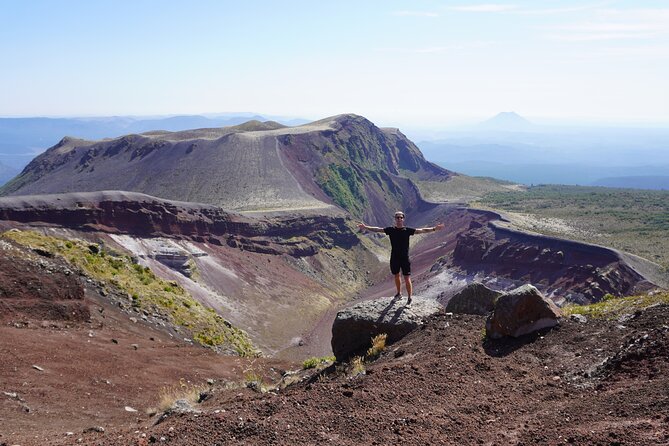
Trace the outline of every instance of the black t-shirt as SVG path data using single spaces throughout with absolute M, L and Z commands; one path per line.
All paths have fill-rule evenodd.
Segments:
M 408 257 L 409 249 L 409 237 L 415 234 L 416 229 L 408 227 L 399 228 L 395 227 L 386 227 L 383 232 L 390 237 L 392 250 L 391 251 L 391 258 L 399 258 Z

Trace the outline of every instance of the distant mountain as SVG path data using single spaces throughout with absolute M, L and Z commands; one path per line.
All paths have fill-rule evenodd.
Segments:
M 363 117 L 349 114 L 336 116 L 297 127 L 286 127 L 274 122 L 251 121 L 237 126 L 182 131 L 178 132 L 156 131 L 99 141 L 65 138 L 29 163 L 21 174 L 0 189 L 0 195 L 24 195 L 111 190 L 140 192 L 165 199 L 212 204 L 237 211 L 300 210 L 328 207 L 334 204 L 370 222 L 389 221 L 395 209 L 415 209 L 424 203 L 414 183 L 405 174 L 417 179 L 446 180 L 452 173 L 426 161 L 416 146 L 396 129 L 381 129 Z
M 133 133 L 140 133 L 156 130 L 177 131 L 198 128 L 208 128 L 232 126 L 252 120 L 264 121 L 269 118 L 255 114 L 241 113 L 237 115 L 224 114 L 208 116 L 188 115 L 165 117 L 147 118 L 118 116 L 114 117 L 78 118 L 0 118 L 0 162 L 21 170 L 35 156 L 67 136 L 75 138 L 90 139 L 112 138 Z M 272 117 L 268 119 L 287 125 L 306 122 L 291 118 L 283 121 L 280 117 Z
M 502 131 L 519 132 L 532 130 L 534 126 L 531 122 L 524 118 L 514 112 L 502 112 L 487 120 L 482 122 L 476 126 L 477 129 L 487 131 Z

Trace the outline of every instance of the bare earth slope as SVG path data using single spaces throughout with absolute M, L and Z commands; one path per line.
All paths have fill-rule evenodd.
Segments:
M 253 360 L 218 355 L 212 350 L 187 344 L 170 334 L 168 330 L 145 322 L 138 314 L 133 320 L 107 297 L 100 294 L 98 284 L 82 276 L 63 260 L 44 256 L 2 239 L 0 243 L 0 444 L 44 445 L 55 439 L 67 439 L 70 445 L 83 435 L 85 430 L 97 427 L 134 429 L 148 417 L 146 410 L 160 406 L 161 393 L 165 388 L 178 390 L 184 386 L 206 386 L 206 380 L 240 382 Z M 263 360 L 257 367 L 258 372 L 272 376 L 271 367 L 286 368 L 286 362 Z M 68 437 L 67 432 L 76 433 L 77 437 Z

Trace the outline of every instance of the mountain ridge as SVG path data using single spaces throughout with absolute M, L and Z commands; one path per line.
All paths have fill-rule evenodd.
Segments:
M 361 115 L 343 114 L 290 128 L 274 122 L 249 121 L 235 126 L 174 132 L 151 132 L 95 141 L 66 137 L 28 164 L 22 172 L 0 189 L 0 195 L 17 195 L 77 192 L 99 190 L 127 190 L 172 200 L 208 203 L 238 212 L 313 209 L 337 206 L 372 222 L 383 220 L 397 208 L 412 209 L 425 204 L 416 185 L 402 175 L 402 171 L 410 171 L 418 177 L 446 181 L 453 173 L 426 161 L 418 148 L 397 129 L 380 129 Z M 393 192 L 390 200 L 386 195 L 385 189 Z

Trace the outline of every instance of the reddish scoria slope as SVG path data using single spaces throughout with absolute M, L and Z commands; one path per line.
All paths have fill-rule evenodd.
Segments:
M 253 392 L 219 391 L 197 408 L 201 413 L 169 416 L 156 425 L 151 419 L 139 433 L 128 432 L 121 440 L 111 435 L 98 435 L 91 444 L 116 445 L 140 445 L 161 441 L 180 446 L 208 444 L 269 445 L 309 445 L 325 443 L 344 445 L 438 444 L 451 445 L 549 445 L 568 444 L 591 445 L 669 445 L 669 306 L 663 305 L 647 309 L 629 317 L 625 322 L 594 320 L 582 323 L 566 319 L 555 329 L 517 339 L 492 342 L 482 340 L 483 317 L 439 315 L 398 343 L 389 347 L 377 361 L 366 365 L 366 375 L 335 373 L 282 391 L 262 395 Z
M 170 335 L 167 329 L 144 322 L 138 314 L 133 321 L 128 314 L 121 312 L 109 294 L 101 295 L 97 284 L 81 276 L 67 264 L 56 258 L 46 257 L 2 239 L 0 243 L 0 444 L 43 445 L 64 440 L 70 444 L 83 437 L 83 444 L 92 444 L 91 433 L 85 434 L 86 429 L 101 427 L 108 431 L 119 429 L 134 429 L 149 418 L 146 411 L 159 405 L 161 390 L 165 388 L 181 389 L 182 385 L 207 387 L 206 380 L 243 382 L 246 369 L 269 377 L 276 376 L 276 370 L 288 368 L 288 363 L 262 359 L 248 360 L 216 354 L 211 350 L 187 344 Z M 126 406 L 138 411 L 126 411 Z

